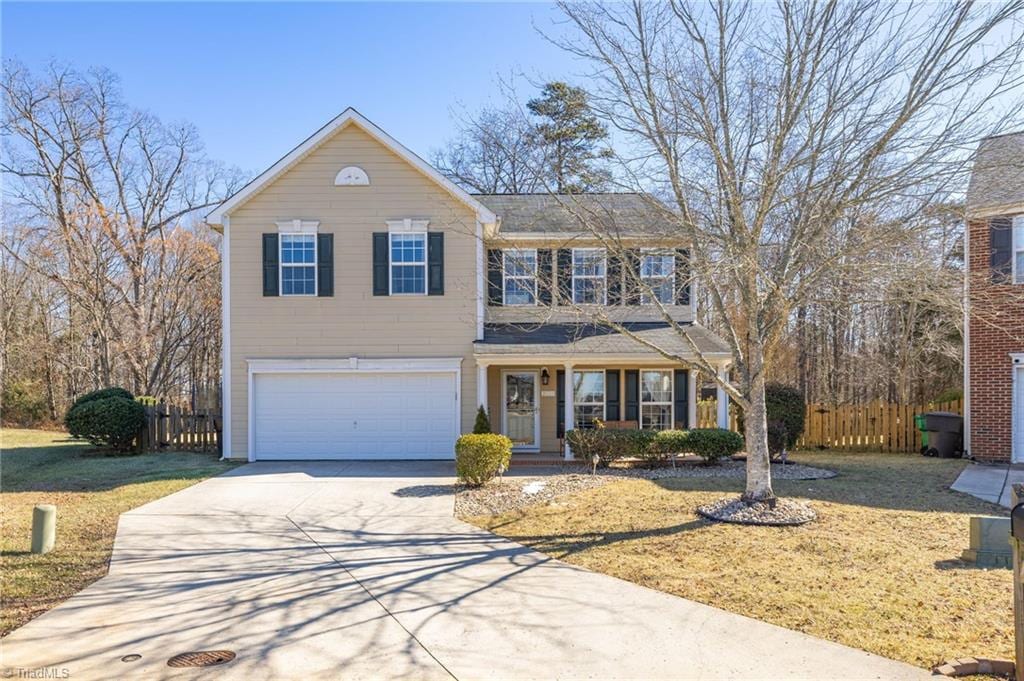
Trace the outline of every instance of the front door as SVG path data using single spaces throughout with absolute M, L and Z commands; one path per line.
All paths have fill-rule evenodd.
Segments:
M 506 372 L 503 377 L 504 409 L 504 433 L 512 440 L 514 449 L 535 450 L 539 448 L 539 412 L 537 402 L 537 372 Z

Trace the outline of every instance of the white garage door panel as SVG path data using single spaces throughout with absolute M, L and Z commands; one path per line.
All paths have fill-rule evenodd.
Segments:
M 255 454 L 257 459 L 452 459 L 457 426 L 455 373 L 280 373 L 254 374 L 254 420 Z

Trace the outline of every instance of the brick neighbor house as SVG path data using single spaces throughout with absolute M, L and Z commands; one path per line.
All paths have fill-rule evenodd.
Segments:
M 1024 132 L 984 138 L 979 148 L 967 195 L 965 240 L 967 312 L 965 323 L 965 450 L 979 461 L 1024 463 Z

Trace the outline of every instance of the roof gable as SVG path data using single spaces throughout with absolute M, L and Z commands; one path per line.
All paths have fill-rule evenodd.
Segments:
M 244 187 L 213 209 L 206 217 L 206 223 L 217 226 L 222 225 L 228 215 L 271 184 L 341 130 L 350 125 L 357 126 L 414 168 L 422 173 L 475 212 L 479 221 L 487 226 L 496 222 L 495 214 L 475 198 L 444 176 L 429 164 L 393 138 L 354 109 L 350 107 L 318 130 L 270 167 L 248 183 Z

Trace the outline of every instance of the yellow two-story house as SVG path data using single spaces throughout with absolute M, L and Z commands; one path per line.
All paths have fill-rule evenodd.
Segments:
M 225 458 L 244 460 L 337 459 L 452 459 L 456 437 L 472 430 L 478 406 L 485 406 L 494 431 L 509 435 L 517 453 L 570 456 L 563 433 L 602 420 L 623 428 L 689 428 L 696 420 L 696 379 L 684 362 L 667 359 L 697 356 L 723 371 L 731 357 L 725 342 L 694 323 L 695 299 L 686 244 L 673 243 L 663 215 L 649 198 L 635 194 L 535 195 L 476 195 L 467 193 L 353 109 L 347 109 L 207 215 L 207 222 L 223 234 L 223 449 Z M 720 420 L 727 415 L 726 397 L 719 391 Z M 617 248 L 606 248 L 612 234 Z

